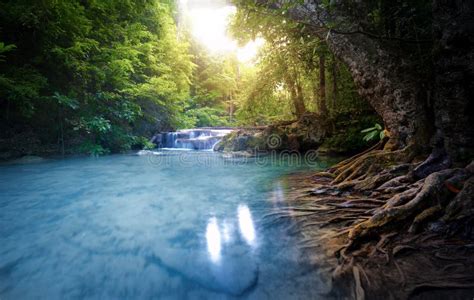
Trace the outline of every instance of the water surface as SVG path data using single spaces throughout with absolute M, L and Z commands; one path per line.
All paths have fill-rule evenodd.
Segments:
M 157 156 L 120 155 L 97 158 L 80 158 L 50 161 L 35 164 L 7 165 L 0 166 L 0 299 L 65 299 L 78 298 L 125 299 L 130 298 L 165 299 L 276 299 L 321 298 L 321 293 L 327 290 L 317 269 L 308 265 L 298 248 L 296 238 L 281 225 L 266 222 L 263 216 L 286 204 L 283 176 L 292 172 L 319 168 L 314 164 L 309 166 L 271 158 L 256 160 L 228 160 L 213 152 L 180 152 L 166 151 Z

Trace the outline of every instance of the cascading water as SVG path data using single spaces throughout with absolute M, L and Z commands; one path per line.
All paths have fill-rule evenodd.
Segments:
M 161 133 L 154 136 L 151 141 L 156 144 L 160 148 L 173 148 L 197 150 L 212 150 L 217 143 L 226 135 L 233 130 L 229 128 L 198 128 L 196 129 L 188 129 L 171 132 Z

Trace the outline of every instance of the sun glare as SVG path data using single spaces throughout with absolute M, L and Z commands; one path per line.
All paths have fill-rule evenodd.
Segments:
M 263 45 L 264 40 L 260 38 L 254 41 L 248 43 L 242 47 L 239 47 L 236 41 L 231 38 L 227 33 L 228 22 L 230 18 L 236 11 L 235 6 L 227 5 L 212 5 L 212 1 L 207 1 L 205 5 L 198 5 L 202 1 L 194 0 L 180 0 L 180 9 L 182 16 L 190 27 L 192 35 L 201 43 L 206 46 L 209 52 L 216 54 L 225 53 L 235 53 L 239 61 L 243 63 L 252 63 L 257 55 L 259 48 Z

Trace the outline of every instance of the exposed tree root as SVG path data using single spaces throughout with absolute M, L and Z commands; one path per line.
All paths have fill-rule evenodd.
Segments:
M 443 183 L 451 178 L 458 178 L 463 180 L 472 175 L 464 169 L 447 169 L 429 175 L 425 180 L 423 186 L 420 191 L 415 194 L 415 189 L 409 190 L 403 194 L 396 195 L 387 202 L 387 206 L 384 206 L 375 213 L 370 219 L 355 226 L 349 234 L 349 239 L 356 240 L 368 236 L 382 230 L 387 227 L 397 227 L 397 223 L 402 223 L 412 220 L 412 230 L 417 230 L 421 223 L 426 220 L 431 216 L 442 211 L 449 197 L 450 192 Z M 412 194 L 416 195 L 410 200 L 408 200 Z
M 365 299 L 365 292 L 362 286 L 361 281 L 359 268 L 356 266 L 355 265 L 352 269 L 356 287 L 355 288 L 356 298 L 357 300 L 361 300 Z
M 417 215 L 414 219 L 408 231 L 411 233 L 415 233 L 419 231 L 421 224 L 425 223 L 426 221 L 435 217 L 435 216 L 440 214 L 443 210 L 442 206 L 440 205 L 436 205 L 426 209 Z
M 392 298 L 405 298 L 425 288 L 474 288 L 474 258 L 472 254 L 474 243 L 456 238 L 452 241 L 446 239 L 446 232 L 465 236 L 474 239 L 474 162 L 465 168 L 448 169 L 446 156 L 438 156 L 421 164 L 411 162 L 414 156 L 409 147 L 395 151 L 381 150 L 383 143 L 359 155 L 340 163 L 324 173 L 296 179 L 292 185 L 298 187 L 288 195 L 296 201 L 294 206 L 280 211 L 275 217 L 290 218 L 296 220 L 305 236 L 304 249 L 320 249 L 333 254 L 334 280 L 346 283 L 345 287 L 350 286 L 349 292 L 356 298 L 387 298 L 388 292 Z M 322 264 L 328 263 L 316 254 L 312 259 Z M 428 225 L 436 231 L 425 233 Z M 387 286 L 395 289 L 387 290 Z
M 349 181 L 367 179 L 373 174 L 379 173 L 393 166 L 399 167 L 400 163 L 409 163 L 414 157 L 415 153 L 412 147 L 408 146 L 400 150 L 391 151 L 381 150 L 372 150 L 364 154 L 339 165 L 331 169 L 331 172 L 337 175 L 333 181 L 334 184 L 338 184 Z M 388 174 L 383 174 L 389 179 L 390 179 Z M 396 167 L 394 172 L 391 173 L 396 175 Z
M 350 163 L 364 155 L 375 150 L 382 150 L 386 142 L 386 140 L 384 140 L 379 142 L 373 146 L 362 152 L 342 161 L 330 168 L 329 168 L 327 172 L 322 172 L 317 174 L 325 173 L 329 173 L 330 174 L 334 173 L 334 171 L 349 163 Z

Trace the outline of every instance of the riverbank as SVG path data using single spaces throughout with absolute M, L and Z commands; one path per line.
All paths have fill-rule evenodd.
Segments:
M 371 116 L 358 120 L 352 120 L 348 117 L 336 119 L 309 112 L 294 120 L 277 122 L 271 125 L 266 126 L 237 128 L 231 133 L 225 136 L 214 148 L 214 150 L 224 152 L 247 152 L 251 154 L 268 151 L 287 151 L 303 153 L 310 151 L 316 151 L 320 154 L 335 156 L 349 156 L 360 152 L 374 144 L 375 141 L 365 141 L 361 132 L 364 129 L 372 126 L 376 120 Z
M 332 272 L 333 290 L 356 299 L 470 299 L 474 293 L 474 241 L 460 234 L 447 234 L 443 225 L 438 222 L 431 222 L 423 232 L 409 232 L 410 222 L 401 228 L 395 228 L 381 232 L 379 236 L 369 236 L 355 246 L 349 235 L 350 230 L 357 224 L 367 220 L 389 200 L 388 193 L 369 191 L 342 190 L 331 183 L 333 179 L 324 174 L 305 173 L 288 176 L 288 182 L 291 187 L 288 198 L 291 207 L 271 216 L 276 220 L 291 219 L 297 223 L 302 247 L 307 253 L 312 263 L 324 267 Z

